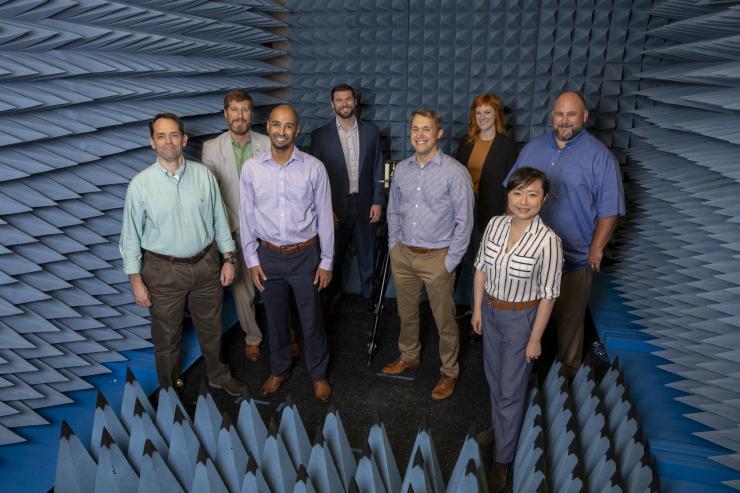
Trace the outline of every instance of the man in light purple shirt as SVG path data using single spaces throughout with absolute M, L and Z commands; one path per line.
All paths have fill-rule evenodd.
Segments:
M 401 325 L 399 340 L 399 358 L 385 366 L 382 371 L 386 374 L 396 375 L 420 365 L 420 333 L 419 302 L 423 286 L 427 293 L 439 335 L 439 353 L 442 364 L 441 377 L 432 394 L 433 400 L 442 400 L 452 396 L 458 377 L 459 330 L 454 315 L 455 308 L 453 299 L 454 271 L 466 251 L 473 225 L 473 196 L 471 178 L 465 167 L 439 149 L 438 142 L 443 134 L 440 117 L 436 112 L 422 107 L 411 115 L 411 141 L 416 153 L 395 167 L 387 212 L 390 257 Z
M 325 168 L 319 160 L 298 150 L 294 144 L 299 128 L 298 116 L 290 105 L 279 105 L 271 111 L 266 127 L 272 144 L 270 150 L 245 162 L 241 173 L 240 190 L 240 225 L 242 249 L 254 285 L 261 292 L 267 315 L 270 351 L 271 375 L 260 389 L 263 396 L 275 394 L 289 375 L 292 363 L 288 325 L 289 301 L 291 289 L 295 298 L 304 335 L 304 354 L 315 397 L 324 402 L 330 399 L 331 387 L 326 378 L 329 357 L 319 294 L 331 281 L 334 235 L 330 186 Z

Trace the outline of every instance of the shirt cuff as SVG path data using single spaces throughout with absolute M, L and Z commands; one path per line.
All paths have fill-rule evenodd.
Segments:
M 231 237 L 227 240 L 217 242 L 220 253 L 235 252 L 236 248 L 234 240 Z
M 319 267 L 320 268 L 327 271 L 331 271 L 332 269 L 332 260 L 331 258 L 327 259 L 322 258 L 320 262 Z
M 124 273 L 128 275 L 135 274 L 140 274 L 141 270 L 141 260 L 131 260 L 129 261 L 124 261 Z
M 260 265 L 259 259 L 257 254 L 255 253 L 256 254 L 245 255 L 245 261 L 248 268 L 251 268 Z
M 446 271 L 447 269 L 448 273 L 452 273 L 455 269 L 457 266 L 458 262 L 451 261 L 449 255 L 447 255 L 444 260 Z

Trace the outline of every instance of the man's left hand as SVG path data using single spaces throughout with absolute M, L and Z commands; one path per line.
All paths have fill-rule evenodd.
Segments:
M 380 205 L 372 205 L 370 209 L 369 220 L 370 223 L 374 223 L 379 221 L 382 213 L 382 206 Z
M 234 280 L 235 276 L 235 265 L 224 261 L 221 271 L 220 276 L 220 281 L 223 286 L 227 286 L 231 285 Z
M 318 285 L 318 289 L 320 290 L 328 286 L 331 281 L 332 277 L 332 272 L 328 270 L 325 270 L 321 268 L 318 268 L 315 274 L 313 285 Z
M 589 248 L 588 260 L 589 268 L 595 272 L 599 272 L 601 262 L 603 258 L 603 249 L 597 247 L 592 244 Z

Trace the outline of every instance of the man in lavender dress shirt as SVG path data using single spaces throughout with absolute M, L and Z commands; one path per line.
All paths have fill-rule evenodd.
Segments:
M 326 402 L 331 398 L 331 388 L 326 378 L 329 355 L 318 292 L 331 282 L 334 236 L 330 188 L 326 170 L 320 161 L 296 148 L 294 144 L 299 128 L 298 115 L 292 107 L 284 104 L 274 107 L 266 123 L 271 143 L 271 150 L 245 161 L 241 174 L 240 191 L 240 225 L 242 250 L 254 284 L 261 293 L 266 310 L 269 339 L 271 374 L 260 390 L 263 396 L 273 395 L 288 377 L 291 367 L 290 336 L 288 328 L 289 298 L 291 289 L 295 298 L 303 331 L 305 361 L 316 399 Z
M 423 286 L 426 290 L 439 335 L 439 353 L 442 364 L 441 377 L 432 394 L 433 400 L 442 400 L 452 396 L 458 377 L 459 330 L 454 317 L 455 308 L 453 299 L 454 271 L 466 251 L 473 225 L 473 198 L 471 178 L 465 167 L 439 149 L 438 142 L 443 134 L 440 117 L 436 112 L 422 107 L 411 115 L 411 143 L 416 153 L 395 167 L 387 212 L 391 266 L 396 290 L 401 327 L 399 339 L 399 358 L 384 367 L 382 373 L 395 375 L 420 365 L 420 333 L 419 303 Z

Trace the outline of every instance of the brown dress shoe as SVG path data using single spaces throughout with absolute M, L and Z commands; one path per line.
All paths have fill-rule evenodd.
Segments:
M 275 376 L 271 375 L 265 382 L 261 388 L 261 396 L 268 396 L 276 393 L 279 389 L 282 383 L 288 379 L 288 375 L 282 376 Z
M 293 341 L 292 339 L 290 349 L 291 347 L 291 356 L 293 360 L 295 360 L 299 359 L 300 355 L 300 351 L 298 343 L 294 340 Z
M 410 360 L 405 360 L 400 357 L 399 358 L 388 364 L 382 369 L 382 373 L 392 375 L 397 375 L 403 373 L 407 369 L 413 369 L 418 368 L 420 363 L 420 359 L 418 358 Z
M 456 384 L 457 378 L 450 377 L 445 375 L 442 375 L 438 383 L 433 390 L 432 395 L 432 400 L 443 400 L 449 398 L 454 392 Z
M 247 344 L 244 350 L 244 354 L 246 359 L 251 362 L 258 362 L 260 358 L 260 348 L 259 344 L 253 345 Z
M 328 402 L 331 396 L 332 392 L 331 386 L 327 380 L 323 379 L 321 380 L 313 381 L 313 386 L 314 396 L 319 400 L 323 402 Z
M 503 491 L 506 486 L 509 464 L 507 463 L 499 463 L 494 461 L 491 466 L 488 476 L 488 485 L 491 493 L 499 493 Z

